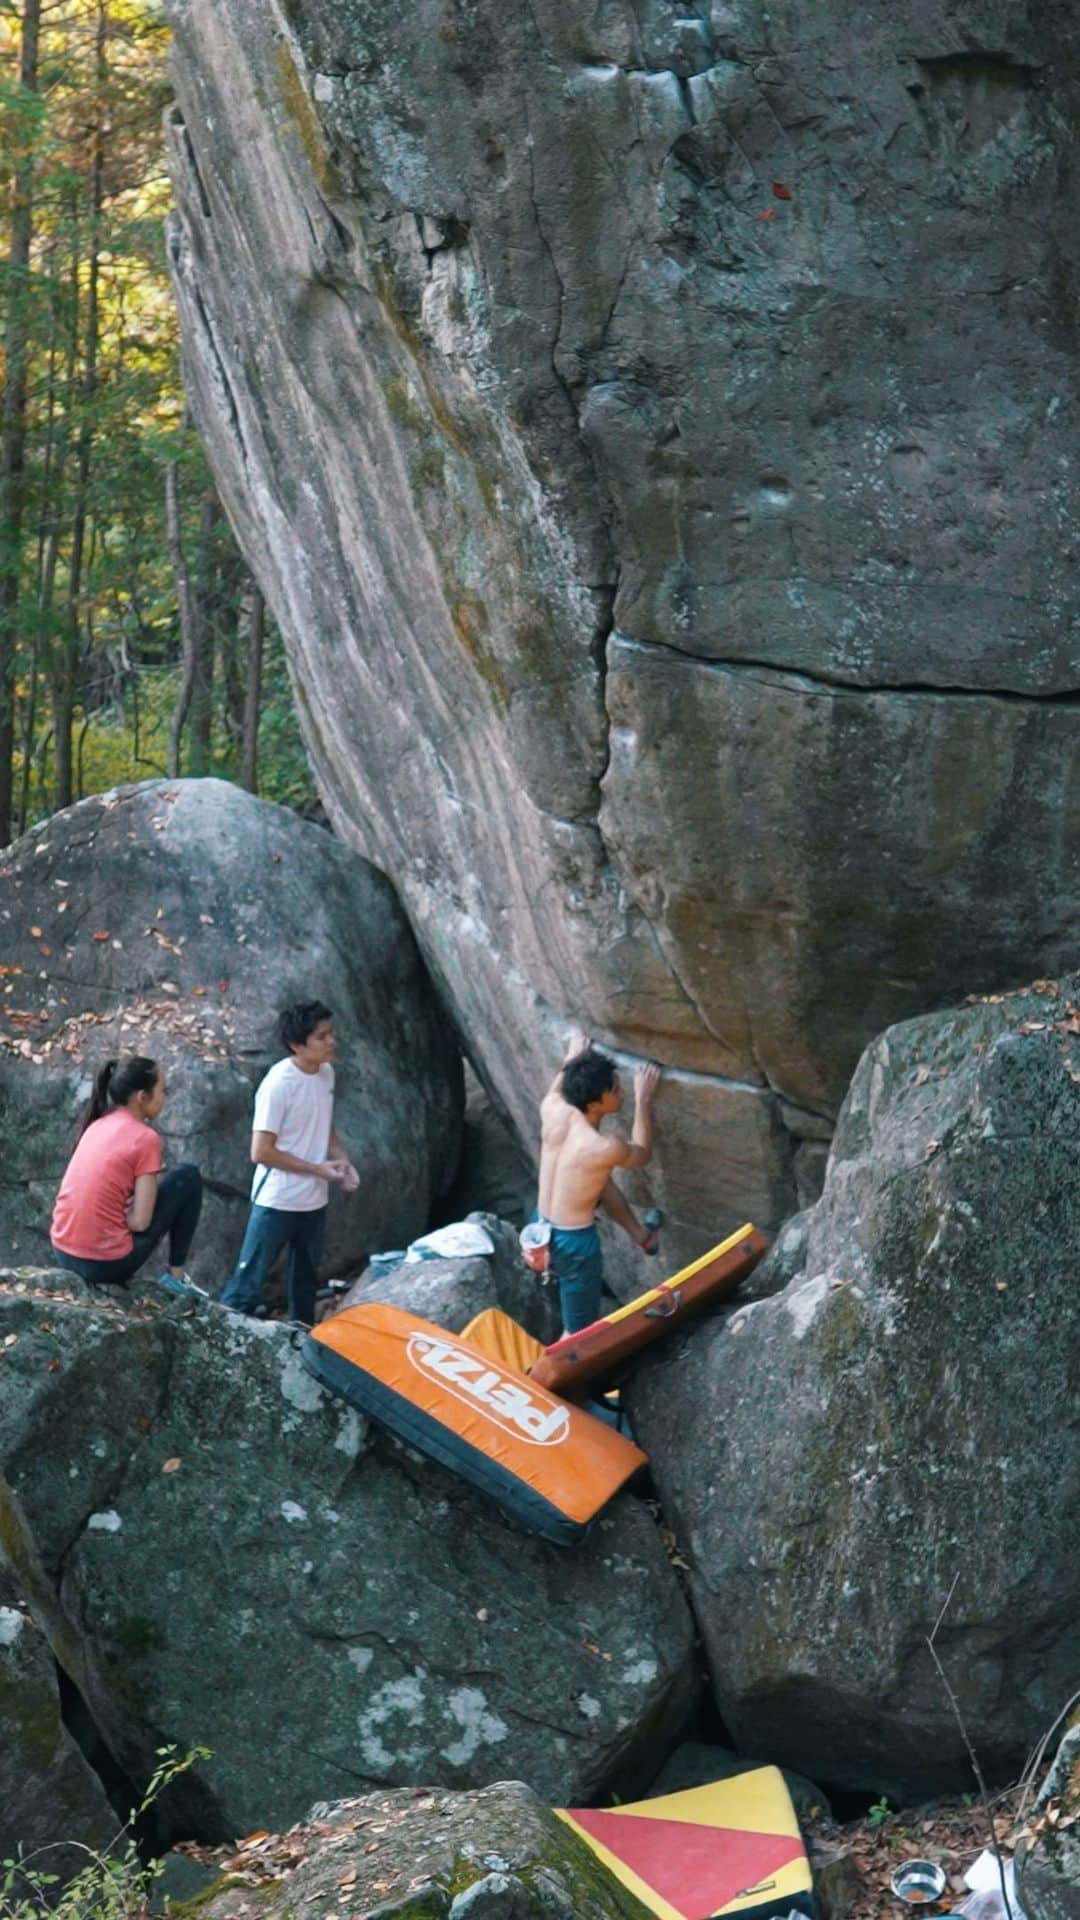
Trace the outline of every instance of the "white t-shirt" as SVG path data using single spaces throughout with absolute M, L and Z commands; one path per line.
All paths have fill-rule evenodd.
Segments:
M 328 1156 L 333 1117 L 334 1069 L 326 1062 L 313 1073 L 306 1073 L 289 1057 L 276 1062 L 261 1082 L 255 1094 L 253 1131 L 274 1133 L 278 1149 L 312 1162 L 323 1162 Z M 329 1183 L 317 1178 L 256 1165 L 252 1185 L 252 1201 L 258 1205 L 286 1211 L 308 1211 L 324 1207 L 328 1199 Z

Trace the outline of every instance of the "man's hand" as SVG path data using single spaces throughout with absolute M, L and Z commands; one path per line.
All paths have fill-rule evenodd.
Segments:
M 636 1105 L 648 1107 L 651 1103 L 661 1082 L 662 1076 L 662 1069 L 654 1063 L 648 1063 L 636 1069 L 634 1076 L 635 1098 Z
M 360 1178 L 358 1171 L 351 1161 L 345 1161 L 344 1166 L 344 1175 L 342 1183 L 344 1192 L 349 1193 L 355 1192 L 359 1188 Z
M 317 1176 L 330 1183 L 344 1186 L 345 1180 L 345 1163 L 334 1160 L 328 1160 L 317 1164 L 316 1168 Z
M 574 1028 L 569 1035 L 563 1060 L 568 1061 L 588 1049 L 592 1044 L 591 1036 L 578 1028 Z

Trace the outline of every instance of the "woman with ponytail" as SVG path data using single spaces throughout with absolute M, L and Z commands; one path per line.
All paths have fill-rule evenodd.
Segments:
M 183 1266 L 194 1236 L 202 1203 L 202 1179 L 196 1167 L 186 1163 L 162 1175 L 162 1142 L 152 1123 L 161 1112 L 167 1092 L 164 1070 L 146 1056 L 131 1056 L 122 1061 L 107 1060 L 96 1075 L 75 1150 L 64 1175 L 53 1212 L 50 1235 L 56 1263 L 92 1284 L 126 1284 L 167 1233 L 169 1258 L 159 1283 L 171 1293 L 203 1295 L 186 1277 Z

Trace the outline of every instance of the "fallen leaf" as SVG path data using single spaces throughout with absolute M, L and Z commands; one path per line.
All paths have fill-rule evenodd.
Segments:
M 163 1463 L 162 1472 L 166 1474 L 172 1474 L 180 1469 L 182 1463 L 180 1456 L 176 1456 L 170 1458 Z
M 927 1142 L 924 1154 L 924 1158 L 930 1158 L 938 1149 L 941 1143 L 936 1139 L 932 1139 Z
M 356 1867 L 351 1867 L 338 1877 L 337 1883 L 340 1889 L 345 1890 L 351 1889 L 356 1883 L 358 1875 Z
M 770 206 L 759 212 L 757 216 L 757 220 L 762 223 L 772 221 L 775 217 L 775 208 Z
M 57 1358 L 55 1358 L 50 1362 L 47 1370 L 52 1373 L 61 1370 L 61 1361 Z
M 149 1432 L 152 1424 L 151 1417 L 144 1414 L 138 1417 L 138 1426 L 140 1431 L 145 1434 Z
M 43 929 L 39 926 L 31 926 L 29 930 L 31 937 L 35 939 L 41 939 Z
M 914 1075 L 914 1086 L 922 1086 L 929 1078 L 929 1068 L 923 1064 L 918 1067 Z
M 1008 1283 L 1003 1281 L 996 1283 L 996 1289 L 999 1293 L 1008 1290 Z
M 52 948 L 47 944 L 43 942 L 39 944 L 39 950 L 43 957 L 48 958 L 52 956 Z
M 100 943 L 109 941 L 110 937 L 108 930 L 96 930 L 92 935 L 93 941 Z
M 774 197 L 782 201 L 790 201 L 792 198 L 792 191 L 782 182 L 774 181 L 772 184 L 772 190 Z

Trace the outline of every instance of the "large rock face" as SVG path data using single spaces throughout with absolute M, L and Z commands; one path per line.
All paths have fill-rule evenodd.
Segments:
M 62 1720 L 56 1664 L 48 1642 L 22 1603 L 11 1575 L 0 1566 L 0 1859 L 26 1859 L 34 1872 L 67 1879 L 87 1866 L 87 1850 L 106 1851 L 122 1829 L 97 1775 L 88 1764 Z
M 251 1183 L 252 1090 L 280 1052 L 274 1037 L 275 1014 L 290 1001 L 319 998 L 332 1007 L 339 1040 L 335 1121 L 363 1176 L 355 1196 L 331 1195 L 326 1254 L 328 1271 L 355 1270 L 379 1246 L 403 1244 L 426 1228 L 434 1201 L 456 1172 L 462 1101 L 460 1062 L 400 908 L 384 878 L 326 832 L 223 781 L 154 782 L 91 799 L 55 817 L 8 850 L 0 877 L 0 1262 L 31 1263 L 49 1258 L 48 1228 L 54 1199 L 96 1068 L 109 1056 L 143 1051 L 165 1066 L 170 1092 L 159 1124 L 169 1165 L 194 1160 L 207 1180 L 202 1220 L 189 1265 L 212 1288 L 228 1275 L 244 1229 Z
M 935 1645 L 986 1773 L 1008 1779 L 1075 1689 L 1080 1662 L 1080 1462 L 1077 1262 L 1080 1257 L 1080 978 L 911 1023 L 888 1031 L 864 1056 L 841 1114 L 823 1197 L 802 1223 L 802 1265 L 782 1291 L 733 1309 L 658 1353 L 628 1390 L 635 1433 L 649 1453 L 667 1517 L 689 1562 L 692 1595 L 723 1718 L 741 1746 L 830 1782 L 908 1796 L 971 1784 L 966 1751 L 926 1643 L 944 1609 Z
M 813 1183 L 825 1134 L 862 1046 L 881 1026 L 967 990 L 1054 970 L 1076 942 L 1080 896 L 1072 850 L 1078 713 L 1075 570 L 1078 18 L 1066 0 L 1012 9 L 995 0 L 773 0 L 543 0 L 519 9 L 483 0 L 168 0 L 177 35 L 172 150 L 180 213 L 171 241 L 190 392 L 231 517 L 287 634 L 306 734 L 326 803 L 342 833 L 391 872 L 485 1076 L 532 1146 L 535 1105 L 568 1018 L 671 1066 L 651 1187 L 691 1252 L 745 1214 L 776 1225 Z
M 624 1494 L 570 1553 L 531 1538 L 502 1522 L 445 1472 L 375 1435 L 356 1412 L 312 1381 L 287 1328 L 243 1320 L 219 1307 L 120 1306 L 39 1280 L 0 1283 L 0 1550 L 120 1768 L 145 1783 L 161 1745 L 208 1746 L 213 1757 L 169 1791 L 167 1809 L 181 1834 L 218 1838 L 300 1818 L 314 1799 L 380 1784 L 479 1787 L 513 1770 L 549 1801 L 588 1799 L 621 1779 L 641 1781 L 692 1705 L 695 1685 L 691 1617 L 651 1517 L 636 1499 Z

